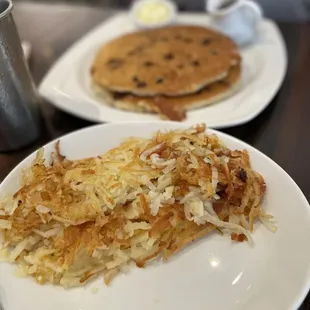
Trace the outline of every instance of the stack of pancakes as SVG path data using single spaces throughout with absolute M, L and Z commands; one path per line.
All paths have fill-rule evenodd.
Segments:
M 235 92 L 238 88 L 241 75 L 241 58 L 236 44 L 229 38 L 217 32 L 206 28 L 193 26 L 174 26 L 137 32 L 124 35 L 104 45 L 99 51 L 92 65 L 91 74 L 95 90 L 111 105 L 117 108 L 133 111 L 156 113 L 167 119 L 176 120 L 182 120 L 186 118 L 186 111 L 205 106 L 225 98 Z

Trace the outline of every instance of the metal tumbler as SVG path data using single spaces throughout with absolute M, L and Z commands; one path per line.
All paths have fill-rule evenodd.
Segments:
M 31 77 L 24 57 L 20 39 L 12 15 L 12 4 L 11 0 L 0 0 L 0 152 L 16 150 L 36 140 L 39 136 L 39 111 L 38 107 L 39 99 L 38 95 Z

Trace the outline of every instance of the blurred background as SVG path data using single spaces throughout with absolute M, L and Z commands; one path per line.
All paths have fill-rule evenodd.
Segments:
M 273 19 L 280 21 L 293 22 L 304 22 L 310 20 L 310 0 L 257 0 L 263 8 L 266 16 Z M 56 5 L 60 3 L 65 3 L 94 6 L 102 7 L 106 7 L 125 8 L 131 3 L 131 0 L 16 0 L 13 3 L 24 2 L 31 2 L 52 3 Z M 204 10 L 205 6 L 205 0 L 173 0 L 177 3 L 180 10 L 195 11 L 200 11 Z

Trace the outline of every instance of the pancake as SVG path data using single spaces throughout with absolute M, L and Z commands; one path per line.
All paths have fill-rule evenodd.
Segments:
M 196 93 L 177 97 L 158 96 L 152 97 L 141 97 L 127 93 L 116 93 L 110 92 L 103 88 L 96 87 L 96 92 L 105 99 L 107 103 L 117 108 L 129 111 L 140 112 L 146 112 L 159 114 L 163 118 L 178 121 L 184 120 L 186 117 L 186 111 L 198 108 L 212 104 L 230 96 L 239 89 L 241 76 L 241 69 L 240 64 L 231 68 L 227 76 L 224 80 L 213 83 L 205 87 Z
M 91 69 L 91 75 L 94 83 L 112 91 L 130 93 L 142 96 L 152 96 L 156 95 L 177 96 L 194 93 L 206 86 L 227 76 L 230 67 L 240 62 L 240 56 L 236 45 L 231 39 L 217 32 L 206 28 L 194 26 L 175 26 L 158 29 L 141 31 L 124 35 L 108 43 L 101 48 L 96 56 Z

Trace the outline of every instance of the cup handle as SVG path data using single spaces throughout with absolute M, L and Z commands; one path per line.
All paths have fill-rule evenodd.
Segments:
M 262 19 L 263 15 L 262 9 L 261 9 L 260 5 L 253 1 L 249 0 L 244 0 L 242 3 L 243 8 L 247 10 L 246 11 L 250 13 L 249 15 L 252 20 L 256 23 L 257 23 Z

